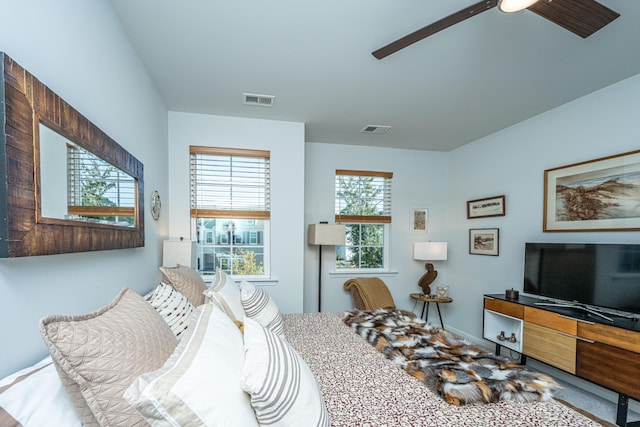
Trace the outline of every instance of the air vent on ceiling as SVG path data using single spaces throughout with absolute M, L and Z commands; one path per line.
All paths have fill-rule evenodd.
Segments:
M 380 134 L 384 134 L 388 132 L 391 127 L 392 126 L 376 125 L 367 125 L 359 132 L 365 133 Z
M 243 104 L 247 105 L 267 107 L 272 107 L 276 96 L 266 95 L 253 94 L 247 93 L 243 93 L 244 101 L 243 99 Z

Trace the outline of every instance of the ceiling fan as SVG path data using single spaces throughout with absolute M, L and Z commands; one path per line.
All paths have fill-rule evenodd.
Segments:
M 586 38 L 619 17 L 619 14 L 594 0 L 483 0 L 420 29 L 389 44 L 371 53 L 379 60 L 406 47 L 449 27 L 459 23 L 480 13 L 498 6 L 502 12 L 515 12 L 525 8 L 582 37 Z

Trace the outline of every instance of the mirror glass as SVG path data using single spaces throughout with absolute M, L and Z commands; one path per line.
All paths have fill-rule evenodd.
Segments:
M 41 212 L 41 217 L 63 219 L 128 227 L 135 226 L 136 181 L 133 177 L 76 144 L 43 124 L 39 122 L 40 150 Z

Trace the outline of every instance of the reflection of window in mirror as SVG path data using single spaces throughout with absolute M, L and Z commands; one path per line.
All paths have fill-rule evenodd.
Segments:
M 41 212 L 43 217 L 64 219 L 122 226 L 135 226 L 136 183 L 134 178 L 79 146 L 40 123 L 39 131 L 40 135 Z M 66 168 L 60 166 L 66 164 Z

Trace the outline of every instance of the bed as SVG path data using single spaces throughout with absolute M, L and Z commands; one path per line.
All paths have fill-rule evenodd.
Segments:
M 369 343 L 346 326 L 343 321 L 344 313 L 283 314 L 287 339 L 302 356 L 318 380 L 333 426 L 475 426 L 600 426 L 594 422 L 554 400 L 521 403 L 505 402 L 456 406 L 448 403 L 431 388 L 411 376 L 387 359 Z
M 592 421 L 555 400 L 454 405 L 446 402 L 429 383 L 409 374 L 344 323 L 345 313 L 280 314 L 275 304 L 261 288 L 245 283 L 238 286 L 224 278 L 205 289 L 206 299 L 202 300 L 203 289 L 197 278 L 188 274 L 189 280 L 182 278 L 171 285 L 161 284 L 151 295 L 141 296 L 125 287 L 109 305 L 95 312 L 72 316 L 46 316 L 39 327 L 52 356 L 0 381 L 0 426 L 79 426 L 83 425 L 142 426 L 198 425 L 249 426 L 267 425 L 284 426 L 599 426 Z

